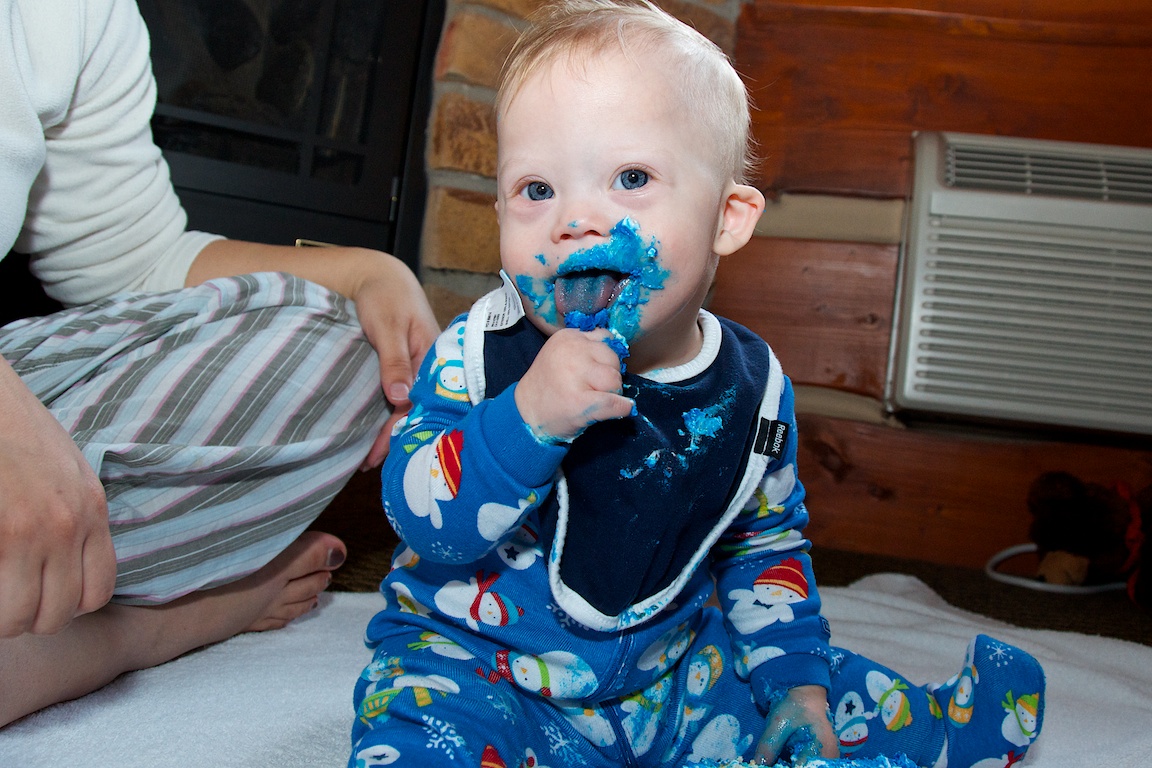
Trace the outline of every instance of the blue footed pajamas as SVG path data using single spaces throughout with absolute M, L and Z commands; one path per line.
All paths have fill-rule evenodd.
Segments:
M 704 346 L 695 361 L 641 377 L 625 373 L 624 389 L 638 406 L 632 418 L 595 424 L 570 444 L 544 444 L 529 431 L 513 402 L 515 385 L 546 339 L 526 322 L 514 291 L 507 286 L 488 295 L 444 332 L 424 362 L 411 393 L 413 408 L 397 426 L 383 474 L 385 511 L 402 540 L 381 590 L 387 605 L 370 621 L 365 638 L 375 655 L 357 683 L 350 766 L 673 766 L 754 755 L 771 704 L 798 684 L 825 686 L 843 753 L 859 756 L 904 753 L 921 765 L 972 765 L 996 752 L 1012 762 L 1005 715 L 1020 723 L 1019 755 L 1039 729 L 1041 676 L 1006 692 L 998 666 L 974 687 L 972 672 L 930 692 L 854 654 L 831 648 L 804 536 L 807 514 L 795 466 L 797 443 L 791 387 L 767 345 L 742 327 L 701 311 Z M 996 733 L 996 746 L 976 756 L 955 751 L 953 713 L 974 733 Z M 985 649 L 978 638 L 965 669 L 982 669 Z M 1003 646 L 1026 666 L 1027 654 Z M 722 608 L 705 607 L 715 592 Z

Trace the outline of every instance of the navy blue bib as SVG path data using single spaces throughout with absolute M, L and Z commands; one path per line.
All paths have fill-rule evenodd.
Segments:
M 624 393 L 635 399 L 638 415 L 592 425 L 574 441 L 562 465 L 569 489 L 568 529 L 560 567 L 561 580 L 599 611 L 611 617 L 665 588 L 678 576 L 723 515 L 742 478 L 755 439 L 758 417 L 771 355 L 765 342 L 739 325 L 720 319 L 723 336 L 717 360 L 703 372 L 688 380 L 667 385 L 625 373 Z M 507 330 L 486 332 L 484 354 L 488 395 L 493 397 L 521 378 L 544 343 L 545 336 L 523 319 Z M 557 504 L 554 492 L 542 507 L 541 523 L 546 541 L 553 542 L 557 520 Z

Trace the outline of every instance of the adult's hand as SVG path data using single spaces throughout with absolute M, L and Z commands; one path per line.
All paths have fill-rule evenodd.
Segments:
M 218 240 L 204 248 L 193 263 L 185 285 L 196 285 L 213 278 L 264 271 L 283 271 L 322 285 L 354 301 L 365 336 L 379 354 L 382 389 L 395 410 L 361 466 L 365 469 L 381 465 L 386 454 L 392 425 L 410 406 L 408 394 L 422 359 L 435 340 L 439 328 L 423 290 L 416 277 L 406 265 L 392 255 L 370 249 L 347 247 L 317 249 L 267 245 L 235 240 Z
M 75 616 L 102 608 L 112 596 L 117 569 L 109 530 L 106 498 L 99 480 L 65 430 L 25 386 L 4 358 L 0 358 L 0 637 L 13 637 L 24 633 L 51 634 L 63 629 Z
M 381 465 L 387 453 L 392 426 L 410 407 L 409 394 L 415 373 L 440 331 L 422 287 L 408 267 L 394 257 L 388 256 L 375 270 L 370 271 L 351 296 L 357 307 L 357 313 L 366 336 L 379 355 L 382 386 L 386 397 L 393 406 L 393 411 L 362 465 L 363 470 Z

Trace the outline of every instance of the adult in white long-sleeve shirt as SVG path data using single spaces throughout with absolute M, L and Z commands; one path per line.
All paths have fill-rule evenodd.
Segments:
M 0 259 L 11 250 L 30 255 L 30 267 L 49 295 L 74 309 L 68 320 L 22 321 L 0 329 L 0 685 L 0 726 L 49 704 L 89 692 L 126 671 L 151 666 L 241 631 L 279 627 L 311 608 L 346 552 L 335 536 L 302 530 L 351 471 L 347 463 L 379 465 L 387 448 L 388 401 L 402 412 L 415 368 L 438 329 L 413 272 L 389 254 L 358 248 L 328 249 L 321 260 L 298 249 L 241 242 L 186 230 L 186 219 L 149 129 L 155 98 L 147 31 L 133 0 L 0 0 Z M 224 409 L 229 397 L 237 398 L 232 414 L 253 408 L 236 390 L 254 387 L 227 374 L 200 393 L 206 411 L 169 409 L 192 376 L 182 357 L 203 356 L 257 313 L 278 312 L 282 301 L 300 324 L 283 344 L 291 353 L 322 326 L 324 339 L 281 371 L 270 360 L 248 363 L 278 391 L 343 350 L 367 378 L 325 380 L 334 401 L 344 387 L 360 398 L 355 426 L 342 425 L 341 458 L 286 458 L 327 475 L 324 490 L 291 488 L 294 506 L 275 499 L 259 519 L 265 529 L 291 506 L 296 516 L 270 536 L 250 525 L 229 541 L 253 539 L 252 552 L 217 568 L 214 553 L 227 548 L 218 540 L 202 548 L 169 538 L 138 541 L 154 522 L 179 516 L 180 506 L 163 497 L 151 511 L 124 489 L 149 484 L 138 475 L 117 487 L 108 454 L 126 466 L 156 445 L 136 446 L 120 435 L 201 429 L 202 414 Z M 110 438 L 81 430 L 100 399 L 63 408 L 62 383 L 42 384 L 46 359 L 76 362 L 84 343 L 96 348 L 89 356 L 114 348 L 113 333 L 137 346 L 119 374 L 156 402 L 121 409 L 189 414 L 185 423 L 123 427 Z M 209 318 L 193 346 L 162 355 L 132 334 L 142 312 L 159 305 L 140 296 L 164 296 L 168 314 Z M 92 328 L 94 314 L 83 314 L 95 301 L 108 315 L 107 331 L 78 340 L 76 327 Z M 198 513 L 229 521 L 231 509 L 252 506 L 244 500 L 231 507 L 199 504 Z M 299 400 L 301 414 L 330 405 L 315 384 L 310 401 Z M 159 384 L 143 378 L 143 360 L 162 360 Z M 193 578 L 171 565 L 181 557 L 205 568 Z M 110 366 L 73 375 L 83 385 L 100 380 Z M 271 342 L 255 336 L 246 346 L 254 357 Z M 133 514 L 120 522 L 138 539 L 118 539 L 117 516 Z M 305 434 L 305 427 L 278 425 L 279 433 Z M 263 404 L 272 419 L 284 405 Z M 305 436 L 330 448 L 336 439 Z

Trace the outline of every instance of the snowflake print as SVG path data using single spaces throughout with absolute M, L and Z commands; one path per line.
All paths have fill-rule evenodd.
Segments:
M 505 722 L 516 723 L 516 713 L 511 703 L 506 696 L 500 695 L 489 695 L 487 698 L 492 708 L 501 715 Z
M 399 530 L 399 527 L 391 505 L 386 498 L 383 503 L 384 512 L 387 520 L 394 530 Z
M 444 752 L 449 759 L 455 759 L 455 748 L 464 746 L 464 741 L 452 724 L 446 722 L 430 716 L 422 716 L 425 726 L 425 732 L 430 735 L 426 745 L 427 749 L 438 749 Z
M 458 562 L 460 558 L 458 552 L 457 548 L 449 544 L 439 542 L 431 548 L 434 555 L 443 562 Z
M 548 742 L 551 753 L 558 758 L 561 764 L 566 766 L 581 765 L 587 765 L 586 759 L 579 754 L 576 742 L 567 736 L 554 724 L 550 724 L 544 727 L 544 734 Z
M 576 622 L 562 609 L 554 603 L 548 603 L 547 608 L 556 618 L 559 624 L 566 629 L 576 626 Z
M 990 644 L 989 651 L 988 660 L 994 663 L 997 668 L 1008 666 L 1013 659 L 1012 648 L 1001 643 L 997 643 Z

